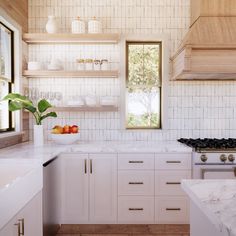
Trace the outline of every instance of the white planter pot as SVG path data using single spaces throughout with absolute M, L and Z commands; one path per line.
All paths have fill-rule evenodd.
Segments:
M 48 21 L 46 25 L 46 29 L 47 33 L 54 34 L 52 33 L 57 33 L 58 29 L 57 21 L 55 16 L 48 16 Z
M 41 125 L 34 125 L 34 146 L 42 146 L 44 143 L 43 126 Z

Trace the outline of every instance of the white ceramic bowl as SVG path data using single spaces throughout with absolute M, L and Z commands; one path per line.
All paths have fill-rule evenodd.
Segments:
M 72 144 L 79 140 L 80 134 L 81 133 L 72 133 L 70 134 L 51 134 L 51 137 L 54 142 L 58 144 L 64 144 L 62 145 Z

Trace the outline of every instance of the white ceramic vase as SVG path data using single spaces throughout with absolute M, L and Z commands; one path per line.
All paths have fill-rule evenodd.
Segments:
M 58 29 L 57 21 L 55 16 L 48 16 L 48 21 L 46 25 L 46 29 L 47 33 L 54 34 L 52 33 L 57 33 Z
M 42 146 L 44 143 L 43 126 L 44 125 L 34 125 L 34 146 Z

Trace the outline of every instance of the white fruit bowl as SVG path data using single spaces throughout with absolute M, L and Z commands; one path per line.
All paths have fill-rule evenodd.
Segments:
M 51 137 L 54 142 L 58 144 L 69 145 L 67 144 L 72 144 L 79 140 L 80 136 L 80 133 L 72 133 L 70 134 L 51 134 Z

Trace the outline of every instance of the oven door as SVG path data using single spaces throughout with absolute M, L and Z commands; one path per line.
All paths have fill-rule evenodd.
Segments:
M 212 166 L 210 165 L 195 165 L 194 168 L 193 175 L 194 179 L 236 179 L 236 166 L 229 165 L 225 166 L 217 165 Z

